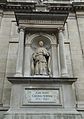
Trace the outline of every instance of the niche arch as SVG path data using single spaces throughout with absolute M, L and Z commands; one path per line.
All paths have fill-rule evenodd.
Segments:
M 38 46 L 38 42 L 42 40 L 44 43 L 44 47 L 50 52 L 51 60 L 51 72 L 52 76 L 56 77 L 57 75 L 58 77 L 58 73 L 57 60 L 58 56 L 57 58 L 57 39 L 55 35 L 44 33 L 36 33 L 32 34 L 27 34 L 26 37 L 25 52 L 25 57 L 24 72 L 24 76 L 28 75 L 26 76 L 32 76 L 31 67 L 31 61 L 32 55 L 35 51 Z
M 32 44 L 33 39 L 35 39 L 37 37 L 42 36 L 49 40 L 52 46 L 52 44 L 57 44 L 57 37 L 56 39 L 54 35 L 52 35 L 45 33 L 36 33 L 34 34 L 33 34 L 29 36 L 28 35 L 27 42 L 28 44 Z
M 51 67 L 52 65 L 51 65 L 51 58 L 52 56 L 51 56 L 51 42 L 50 42 L 50 39 L 48 39 L 48 38 L 40 34 L 40 35 L 38 35 L 31 40 L 31 48 L 33 52 L 32 52 L 32 54 L 31 54 L 31 65 L 30 66 L 31 66 L 31 74 L 33 76 L 35 75 L 36 76 L 37 73 L 37 76 L 40 76 L 41 75 L 41 76 L 49 76 L 52 75 L 52 72 L 51 71 L 52 71 L 52 68 Z M 39 45 L 39 42 L 42 41 L 43 42 L 43 47 L 42 48 L 43 48 L 43 51 L 42 51 L 39 48 L 41 48 Z M 40 55 L 40 53 L 42 54 L 42 52 L 44 53 L 45 52 L 46 56 L 43 55 Z M 37 63 L 35 62 L 35 59 L 38 59 L 39 58 L 39 61 L 37 60 Z M 46 58 L 46 56 L 48 56 L 48 54 L 47 53 L 49 53 L 50 54 L 50 56 Z M 38 53 L 36 53 L 38 48 L 39 49 L 38 51 Z M 40 59 L 40 57 L 42 57 L 42 59 Z M 46 63 L 42 63 L 42 62 L 46 62 Z M 35 59 L 33 60 L 34 57 Z M 39 50 L 41 51 L 39 52 Z M 41 62 L 39 62 L 40 60 Z M 42 64 L 44 65 L 42 66 Z M 35 55 L 37 55 L 35 56 Z M 46 50 L 45 49 L 46 49 Z M 38 55 L 37 54 L 38 54 Z M 36 57 L 36 58 L 35 57 Z M 39 62 L 39 63 L 38 63 Z M 40 63 L 40 64 L 39 64 Z M 36 64 L 36 65 L 35 65 Z

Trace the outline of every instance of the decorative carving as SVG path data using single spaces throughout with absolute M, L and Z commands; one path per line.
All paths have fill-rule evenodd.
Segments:
M 38 0 L 38 4 L 42 4 L 43 0 Z
M 44 45 L 43 41 L 40 41 L 39 43 L 39 47 L 37 48 L 35 53 L 32 54 L 32 73 L 33 75 L 37 75 L 50 76 L 51 75 L 50 66 L 50 54 L 47 50 L 47 49 L 42 46 Z
M 19 26 L 18 28 L 18 32 L 19 34 L 22 30 L 24 32 L 25 31 L 25 27 L 23 26 Z

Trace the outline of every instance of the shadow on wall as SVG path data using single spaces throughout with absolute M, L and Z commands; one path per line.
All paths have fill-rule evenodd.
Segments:
M 7 0 L 0 0 L 0 4 L 1 3 L 7 2 Z

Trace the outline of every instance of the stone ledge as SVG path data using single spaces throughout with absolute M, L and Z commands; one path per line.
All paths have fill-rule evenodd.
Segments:
M 57 78 L 53 77 L 6 77 L 9 79 L 7 80 L 11 82 L 12 83 L 16 83 L 14 84 L 21 83 L 19 84 L 24 83 L 40 83 L 38 82 L 45 83 L 71 83 L 71 84 L 77 80 L 77 78 L 63 77 L 55 77 Z
M 0 107 L 0 111 L 8 111 L 9 107 Z
M 23 114 L 19 113 L 20 114 L 16 113 L 17 114 L 11 113 L 13 114 L 5 114 L 5 119 L 10 119 L 8 118 L 13 119 L 17 119 L 15 118 L 20 119 L 32 119 L 30 118 L 35 119 L 43 119 L 41 118 L 46 119 L 52 118 L 55 119 L 59 119 L 57 118 L 62 119 L 82 119 L 81 114 L 64 114 L 60 113 L 58 114 L 54 113 L 56 114 L 48 113 L 42 114 L 44 113 L 40 114 L 30 114 L 26 113 L 28 114 L 21 113 Z
M 77 104 L 77 110 L 80 111 L 84 111 L 84 101 L 78 101 Z
M 70 11 L 77 11 L 75 10 L 80 11 L 84 11 L 84 2 L 70 2 L 66 3 L 68 2 L 63 2 L 59 1 L 59 3 L 55 2 L 54 3 L 44 2 L 44 6 L 45 4 L 47 9 L 48 8 L 49 11 L 51 12 L 55 12 L 59 11 L 57 12 L 62 11 L 60 12 L 67 11 L 65 12 Z M 36 10 L 36 6 L 37 2 L 30 2 L 32 1 L 28 2 L 23 1 L 25 2 L 8 2 L 5 0 L 0 0 L 0 9 L 11 10 L 15 11 L 16 10 L 21 12 L 22 11 L 28 12 L 35 11 Z

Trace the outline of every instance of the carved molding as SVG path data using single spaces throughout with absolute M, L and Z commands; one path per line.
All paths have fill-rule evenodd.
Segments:
M 41 36 L 45 37 L 45 38 L 50 40 L 51 44 L 54 44 L 52 43 L 56 44 L 56 39 L 55 42 L 53 36 L 50 35 L 50 34 L 39 32 L 41 33 L 36 33 L 29 36 L 28 38 L 28 42 L 26 43 L 31 44 L 32 44 L 32 40 L 36 38 L 37 37 Z
M 44 2 L 44 6 L 47 8 L 45 9 L 50 11 L 48 12 L 57 12 L 61 11 L 62 12 L 67 11 L 65 12 L 74 11 L 84 11 L 84 2 L 75 2 L 65 3 L 67 2 L 63 3 L 60 3 L 60 0 L 58 4 L 57 2 L 55 3 Z M 19 4 L 16 3 L 18 2 L 7 2 L 5 1 L 1 2 L 0 0 L 0 9 L 4 10 L 8 10 L 17 11 L 15 10 L 22 12 L 20 11 L 28 12 L 35 11 L 37 6 L 37 2 L 19 2 Z M 40 7 L 42 7 L 41 5 Z
M 7 80 L 14 84 L 15 82 L 15 84 L 20 83 L 24 83 L 22 82 L 27 83 L 29 82 L 30 83 L 34 82 L 35 84 L 35 82 L 38 83 L 40 82 L 46 84 L 44 83 L 49 83 L 53 82 L 56 83 L 60 82 L 66 84 L 67 83 L 71 84 L 75 82 L 77 79 L 78 78 L 70 78 L 66 77 L 68 78 L 64 77 L 60 78 L 62 77 L 53 78 L 55 77 L 6 77 L 9 79 Z M 23 80 L 26 79 L 28 80 Z

